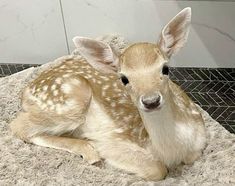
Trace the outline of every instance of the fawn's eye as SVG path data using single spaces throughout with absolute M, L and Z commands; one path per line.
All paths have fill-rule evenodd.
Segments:
M 164 65 L 162 69 L 162 74 L 164 75 L 168 75 L 169 73 L 169 67 L 166 65 Z
M 121 80 L 124 85 L 127 85 L 129 82 L 128 78 L 126 76 L 122 75 L 121 76 Z

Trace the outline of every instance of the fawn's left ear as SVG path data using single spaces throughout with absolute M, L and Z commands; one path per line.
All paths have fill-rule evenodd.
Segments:
M 189 32 L 189 29 L 191 21 L 191 8 L 189 7 L 184 9 L 179 13 L 163 28 L 158 44 L 160 48 L 168 57 L 169 58 L 173 55 L 177 53 L 185 44 L 187 40 Z
M 91 65 L 96 69 L 104 73 L 116 73 L 118 70 L 118 58 L 112 50 L 111 47 L 103 42 L 88 38 L 82 37 L 75 37 L 74 36 L 73 41 L 79 52 L 87 61 L 90 65 Z

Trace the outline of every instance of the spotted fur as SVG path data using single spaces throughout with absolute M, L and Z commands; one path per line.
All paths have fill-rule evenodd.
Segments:
M 164 28 L 157 44 L 145 43 L 138 43 L 130 46 L 118 57 L 110 46 L 102 42 L 86 38 L 77 37 L 73 40 L 79 51 L 86 60 L 74 56 L 63 60 L 60 64 L 40 74 L 24 91 L 22 98 L 23 111 L 19 113 L 17 118 L 10 125 L 13 133 L 25 141 L 39 145 L 68 151 L 80 155 L 91 164 L 104 159 L 115 167 L 128 171 L 148 180 L 161 180 L 167 175 L 167 168 L 175 166 L 181 163 L 192 163 L 200 156 L 205 145 L 205 131 L 203 119 L 198 109 L 191 99 L 175 84 L 166 75 L 162 74 L 162 67 L 168 64 L 169 58 L 183 46 L 188 36 L 188 26 L 191 16 L 191 10 L 187 8 L 181 12 Z M 141 98 L 145 97 L 150 100 L 158 96 L 159 104 L 150 110 L 146 110 Z M 121 75 L 129 79 L 125 86 L 120 79 Z

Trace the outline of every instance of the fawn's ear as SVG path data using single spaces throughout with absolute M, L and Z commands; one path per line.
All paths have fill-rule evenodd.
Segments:
M 180 12 L 163 28 L 158 44 L 160 48 L 169 58 L 173 55 L 175 54 L 183 47 L 187 40 L 189 32 L 189 29 L 191 21 L 191 8 L 189 7 L 184 9 Z
M 88 38 L 82 37 L 75 37 L 74 36 L 73 41 L 79 52 L 87 61 L 90 65 L 91 65 L 96 69 L 104 73 L 116 73 L 118 70 L 118 58 L 113 52 L 111 48 L 108 44 L 103 43 L 103 42 Z

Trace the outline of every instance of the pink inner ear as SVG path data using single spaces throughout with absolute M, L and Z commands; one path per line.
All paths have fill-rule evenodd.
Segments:
M 92 40 L 94 39 L 76 37 L 73 41 L 74 41 L 75 45 L 76 45 L 79 52 L 87 61 L 89 63 L 95 68 L 100 71 L 104 73 L 115 73 L 117 70 L 117 65 L 115 64 L 116 62 L 114 59 L 114 55 L 110 46 L 100 41 Z
M 189 31 L 189 27 L 191 20 L 191 9 L 189 8 L 187 8 L 183 10 L 178 14 L 166 25 L 162 31 L 162 33 L 159 42 L 159 47 L 160 47 L 162 51 L 166 53 L 168 57 L 170 57 L 174 54 L 175 54 L 183 47 L 187 40 Z

